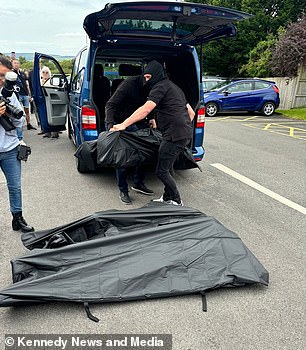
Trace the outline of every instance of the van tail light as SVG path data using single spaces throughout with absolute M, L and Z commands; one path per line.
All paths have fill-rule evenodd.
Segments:
M 204 128 L 205 124 L 205 107 L 203 107 L 198 110 L 197 119 L 196 128 Z
M 95 129 L 97 128 L 96 119 L 96 111 L 88 106 L 82 106 L 82 111 L 81 109 L 82 117 L 81 116 L 82 124 L 82 128 L 85 129 Z
M 279 93 L 279 90 L 277 86 L 275 85 L 273 85 L 273 88 L 276 93 Z

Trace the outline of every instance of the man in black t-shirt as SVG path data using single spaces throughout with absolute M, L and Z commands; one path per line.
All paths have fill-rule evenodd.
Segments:
M 20 64 L 19 60 L 15 59 L 12 62 L 13 67 L 13 71 L 18 75 L 17 84 L 19 88 L 18 97 L 21 104 L 24 108 L 24 109 L 26 116 L 27 129 L 30 130 L 32 129 L 35 130 L 37 129 L 31 125 L 30 120 L 30 109 L 29 109 L 31 97 L 31 92 L 29 86 L 28 78 L 25 73 L 20 70 Z
M 195 114 L 192 108 L 187 102 L 183 91 L 176 85 L 168 79 L 161 64 L 156 61 L 151 61 L 144 70 L 144 78 L 146 82 L 144 87 L 149 92 L 147 101 L 128 118 L 121 123 L 113 126 L 113 130 L 124 130 L 131 125 L 143 119 L 154 110 L 156 111 L 157 125 L 162 134 L 162 141 L 159 150 L 158 162 L 156 170 L 157 175 L 164 185 L 164 193 L 158 201 L 176 205 L 183 205 L 175 180 L 171 175 L 171 171 L 174 163 L 179 154 L 183 151 L 185 146 L 190 143 L 193 133 L 192 121 Z
M 127 78 L 127 79 L 120 83 L 120 84 L 112 96 L 105 105 L 105 125 L 107 131 L 112 128 L 114 124 L 122 122 L 147 100 L 143 88 L 143 79 L 142 75 Z M 147 188 L 144 183 L 145 173 L 141 163 L 135 167 L 133 175 L 133 186 L 130 188 L 137 192 L 148 195 L 152 195 L 153 191 Z M 118 185 L 120 192 L 119 199 L 125 204 L 131 204 L 131 200 L 128 193 L 127 172 L 125 168 L 116 168 L 116 174 Z M 151 125 L 155 127 L 155 122 L 153 118 L 149 122 L 142 120 L 126 128 L 129 131 L 135 131 L 139 129 L 147 128 Z

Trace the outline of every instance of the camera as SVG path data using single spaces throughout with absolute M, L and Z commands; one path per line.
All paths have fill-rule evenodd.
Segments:
M 24 111 L 21 109 L 10 104 L 9 98 L 12 96 L 13 92 L 17 91 L 18 87 L 16 86 L 17 74 L 13 72 L 8 72 L 5 76 L 5 84 L 2 89 L 0 97 L 0 101 L 5 103 L 6 109 L 8 115 L 0 117 L 0 123 L 5 130 L 8 131 L 15 129 L 15 127 L 12 123 L 10 119 L 11 118 L 19 119 L 24 115 Z
M 17 158 L 19 160 L 27 161 L 28 159 L 28 157 L 31 153 L 31 149 L 30 147 L 23 144 L 22 143 L 19 147 Z

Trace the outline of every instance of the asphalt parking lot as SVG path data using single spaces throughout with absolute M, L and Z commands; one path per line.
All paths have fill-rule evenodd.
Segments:
M 172 333 L 174 350 L 249 349 L 288 349 L 301 350 L 306 348 L 305 325 L 306 261 L 305 257 L 306 195 L 306 122 L 295 121 L 276 116 L 269 118 L 256 115 L 235 115 L 223 115 L 206 119 L 205 143 L 206 155 L 201 164 L 202 172 L 197 170 L 177 171 L 176 177 L 185 205 L 196 208 L 214 217 L 240 236 L 243 241 L 270 273 L 270 283 L 269 287 L 257 286 L 210 291 L 207 295 L 208 313 L 202 313 L 201 297 L 195 295 L 153 300 L 97 305 L 91 306 L 92 313 L 101 319 L 97 324 L 87 319 L 83 306 L 70 303 L 55 303 L 43 305 L 0 309 L 0 349 L 5 349 L 1 339 L 8 333 L 111 333 Z M 119 202 L 117 186 L 112 172 L 93 174 L 78 174 L 73 155 L 74 147 L 64 132 L 59 139 L 44 139 L 34 131 L 24 130 L 25 141 L 33 148 L 28 163 L 23 164 L 23 187 L 24 215 L 28 222 L 38 230 L 54 227 L 74 220 L 97 211 L 113 208 L 130 209 Z M 0 173 L 0 213 L 1 257 L 0 288 L 11 284 L 10 260 L 27 252 L 20 242 L 20 234 L 11 230 L 7 191 L 3 177 Z M 163 187 L 153 174 L 148 174 L 146 184 L 160 197 Z M 149 197 L 132 193 L 133 209 L 148 203 Z

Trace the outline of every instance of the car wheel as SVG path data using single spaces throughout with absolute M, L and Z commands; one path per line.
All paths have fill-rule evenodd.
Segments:
M 273 102 L 266 102 L 263 106 L 261 112 L 266 116 L 270 116 L 274 113 L 275 109 L 275 106 Z
M 205 107 L 206 115 L 210 117 L 214 117 L 217 113 L 218 112 L 218 108 L 217 104 L 213 102 L 210 102 L 205 105 Z

